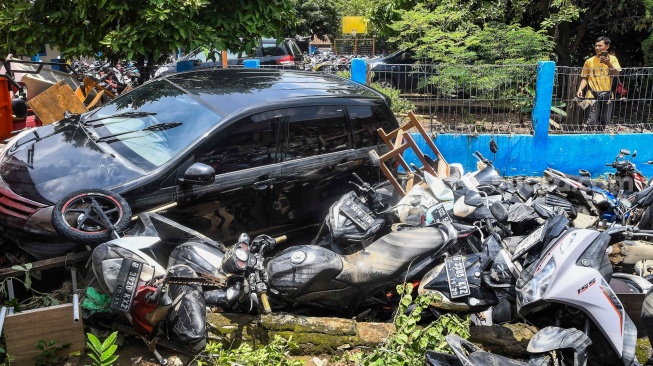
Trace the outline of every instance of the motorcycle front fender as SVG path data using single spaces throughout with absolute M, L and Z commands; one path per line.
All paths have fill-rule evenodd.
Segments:
M 537 354 L 540 353 L 546 353 L 554 350 L 561 349 L 570 348 L 574 350 L 574 365 L 585 365 L 587 361 L 587 349 L 592 343 L 588 336 L 581 331 L 574 328 L 567 329 L 551 326 L 539 330 L 539 332 L 535 334 L 529 343 L 527 349 L 528 352 Z

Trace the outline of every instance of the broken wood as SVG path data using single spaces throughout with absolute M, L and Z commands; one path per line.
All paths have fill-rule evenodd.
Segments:
M 72 265 L 76 262 L 80 261 L 84 261 L 92 255 L 92 250 L 82 252 L 74 253 L 63 256 L 43 260 L 34 262 L 30 262 L 32 266 L 29 272 L 34 272 L 68 265 Z M 24 276 L 25 272 L 24 270 L 18 270 L 11 268 L 2 268 L 0 271 L 0 280 L 10 277 L 20 277 Z
M 49 124 L 60 120 L 64 118 L 64 112 L 68 112 L 76 114 L 81 114 L 89 111 L 79 99 L 71 88 L 63 79 L 55 84 L 27 102 L 28 106 L 32 109 L 42 124 Z
M 64 304 L 45 308 L 30 310 L 6 316 L 4 328 L 7 352 L 16 359 L 11 365 L 35 365 L 35 357 L 43 352 L 35 347 L 40 340 L 46 341 L 46 346 L 50 341 L 55 340 L 55 348 L 69 342 L 70 346 L 60 351 L 57 355 L 62 358 L 74 352 L 83 352 L 85 347 L 85 337 L 82 319 L 76 322 L 73 319 L 73 304 Z
M 381 170 L 386 177 L 398 192 L 403 196 L 409 191 L 409 187 L 413 187 L 413 177 L 412 170 L 404 159 L 403 155 L 406 150 L 411 149 L 422 164 L 421 169 L 437 177 L 445 178 L 449 176 L 450 170 L 449 165 L 433 142 L 428 136 L 423 127 L 411 111 L 408 115 L 410 121 L 399 128 L 386 134 L 381 127 L 377 131 L 390 150 L 386 153 L 379 157 Z M 398 182 L 394 176 L 387 167 L 385 162 L 392 159 L 396 159 L 401 165 L 410 177 L 405 190 Z M 430 162 L 431 158 L 423 153 L 413 138 L 408 132 L 413 128 L 417 130 L 422 136 L 427 145 L 432 151 L 436 158 L 434 167 Z

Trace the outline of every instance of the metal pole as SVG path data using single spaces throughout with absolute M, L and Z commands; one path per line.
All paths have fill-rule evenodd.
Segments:
M 9 301 L 15 298 L 14 290 L 13 285 L 13 281 L 10 277 L 7 281 L 7 285 Z M 9 308 L 9 315 L 15 314 L 14 313 L 14 307 L 10 307 L 12 308 Z
M 71 271 L 72 282 L 73 300 L 73 319 L 74 323 L 78 323 L 80 319 L 79 312 L 79 298 L 77 286 L 77 281 L 76 268 L 72 266 Z

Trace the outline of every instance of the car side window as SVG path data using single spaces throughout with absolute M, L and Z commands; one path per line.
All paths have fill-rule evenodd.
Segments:
M 341 151 L 351 148 L 348 125 L 343 107 L 337 106 L 313 106 L 284 109 L 284 118 L 287 126 L 282 147 L 282 155 L 284 161 Z
M 277 140 L 280 124 L 279 117 L 269 113 L 260 113 L 235 122 L 219 132 L 218 136 L 209 142 L 196 153 L 196 161 L 209 165 L 215 169 L 216 175 L 275 163 L 277 159 Z
M 367 105 L 365 106 L 348 106 L 347 109 L 352 125 L 353 133 L 353 137 L 355 148 L 360 148 L 370 146 L 374 146 L 383 142 L 377 132 L 378 128 L 383 128 L 387 134 L 394 129 L 391 122 L 379 108 L 373 105 Z

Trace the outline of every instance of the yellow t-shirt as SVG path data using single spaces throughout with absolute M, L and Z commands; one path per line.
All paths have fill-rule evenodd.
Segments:
M 588 78 L 588 88 L 586 94 L 586 98 L 594 98 L 590 90 L 598 92 L 611 90 L 612 77 L 609 74 L 609 69 L 607 65 L 600 62 L 599 56 L 593 56 L 585 61 L 581 74 L 582 78 Z M 613 68 L 619 72 L 622 70 L 617 59 L 615 56 L 610 55 L 610 62 Z

